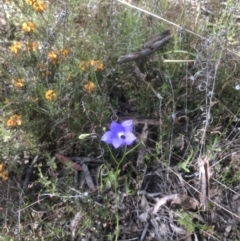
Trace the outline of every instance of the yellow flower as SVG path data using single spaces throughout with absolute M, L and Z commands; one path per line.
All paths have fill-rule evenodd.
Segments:
M 81 61 L 79 64 L 80 69 L 83 71 L 85 71 L 87 67 L 92 66 L 93 66 L 95 71 L 98 71 L 103 70 L 104 66 L 103 63 L 97 60 L 92 60 L 90 61 Z
M 24 32 L 28 32 L 28 33 L 32 32 L 36 29 L 36 25 L 32 22 L 28 21 L 30 22 L 23 23 L 22 28 L 22 29 Z
M 88 83 L 84 85 L 84 89 L 89 93 L 92 93 L 95 89 L 95 84 L 91 81 L 88 82 Z
M 63 57 L 65 57 L 69 56 L 70 52 L 70 48 L 68 46 L 67 48 L 59 50 L 59 55 Z
M 33 3 L 33 8 L 36 12 L 43 13 L 44 12 L 46 8 L 46 4 L 42 1 L 37 1 Z
M 83 71 L 87 70 L 86 69 L 89 65 L 89 61 L 81 61 L 79 64 L 80 69 Z
M 54 51 L 50 51 L 48 54 L 48 59 L 49 57 L 50 61 L 55 63 L 56 62 L 57 62 L 58 57 L 56 53 Z
M 9 171 L 5 170 L 4 171 L 3 164 L 0 164 L 0 178 L 1 178 L 6 181 L 7 179 L 8 181 L 8 172 Z
M 38 47 L 38 43 L 34 41 L 32 42 L 26 42 L 26 49 L 29 51 L 36 51 Z
M 16 42 L 16 41 L 9 47 L 12 53 L 17 54 L 21 48 L 21 43 L 20 42 Z
M 7 121 L 7 126 L 12 127 L 19 125 L 23 124 L 22 123 L 22 119 L 20 115 L 12 115 Z
M 35 0 L 26 0 L 26 3 L 31 6 L 37 1 Z
M 17 79 L 16 82 L 13 78 L 12 81 L 12 83 L 15 88 L 19 88 L 18 89 L 23 87 L 24 85 L 24 79 Z
M 98 71 L 103 70 L 104 66 L 103 63 L 97 60 L 92 60 L 91 62 L 91 66 L 94 66 L 95 71 Z
M 53 90 L 48 90 L 47 92 L 46 90 L 45 97 L 48 101 L 52 101 L 52 100 L 56 99 L 57 95 L 56 94 Z

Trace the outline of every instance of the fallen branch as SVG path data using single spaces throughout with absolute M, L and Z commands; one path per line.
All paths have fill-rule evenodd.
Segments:
M 120 64 L 132 61 L 148 56 L 152 54 L 166 43 L 170 40 L 171 36 L 170 30 L 165 30 L 165 31 L 158 35 L 157 35 L 150 39 L 144 44 L 143 49 L 137 52 L 130 53 L 119 57 L 118 61 L 116 62 Z
M 57 160 L 62 163 L 69 166 L 75 170 L 79 171 L 82 170 L 82 167 L 76 163 L 75 163 L 70 159 L 59 154 L 56 154 L 55 156 L 56 160 Z
M 157 214 L 158 211 L 160 207 L 164 205 L 168 202 L 170 201 L 172 206 L 172 204 L 178 204 L 185 210 L 192 209 L 196 210 L 200 205 L 200 203 L 195 199 L 184 194 L 183 195 L 179 194 L 171 194 L 173 195 L 168 195 L 163 197 L 159 199 L 158 200 L 153 209 L 152 214 Z

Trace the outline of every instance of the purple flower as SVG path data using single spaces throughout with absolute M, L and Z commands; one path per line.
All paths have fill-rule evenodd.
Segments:
M 111 144 L 116 148 L 118 148 L 126 145 L 130 145 L 136 140 L 136 136 L 132 133 L 133 129 L 133 120 L 128 120 L 123 122 L 121 123 L 123 124 L 116 123 L 118 122 L 113 121 L 110 126 L 110 131 L 108 131 L 102 136 L 101 140 L 107 143 L 107 144 Z

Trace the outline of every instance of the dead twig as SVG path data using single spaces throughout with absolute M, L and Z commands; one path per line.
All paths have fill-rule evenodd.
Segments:
M 135 71 L 136 76 L 142 80 L 151 90 L 159 100 L 161 100 L 164 98 L 159 94 L 161 93 L 156 92 L 152 86 L 146 81 L 146 75 L 143 74 L 136 65 L 133 65 L 134 73 Z
M 203 205 L 203 209 L 205 209 L 207 206 L 208 201 L 209 197 L 209 179 L 210 175 L 209 166 L 209 161 L 207 156 L 203 159 L 200 158 L 199 161 L 200 172 L 201 184 L 202 191 L 201 192 L 201 204 Z

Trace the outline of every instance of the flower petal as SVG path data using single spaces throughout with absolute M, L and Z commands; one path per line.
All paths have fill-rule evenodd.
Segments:
M 121 125 L 125 130 L 125 132 L 132 132 L 133 128 L 133 120 L 125 120 L 127 121 L 123 121 Z
M 130 145 L 136 140 L 136 136 L 131 132 L 126 132 L 125 135 L 125 140 L 123 141 L 125 141 L 127 145 Z
M 108 131 L 105 133 L 104 134 L 101 138 L 101 140 L 109 144 L 112 144 L 113 139 L 112 136 L 112 132 L 110 131 Z
M 117 133 L 122 132 L 124 132 L 124 127 L 120 124 L 114 121 L 113 121 L 110 126 L 110 131 L 117 135 Z
M 112 144 L 116 149 L 124 145 L 125 145 L 125 141 L 120 138 L 115 138 L 112 140 Z

